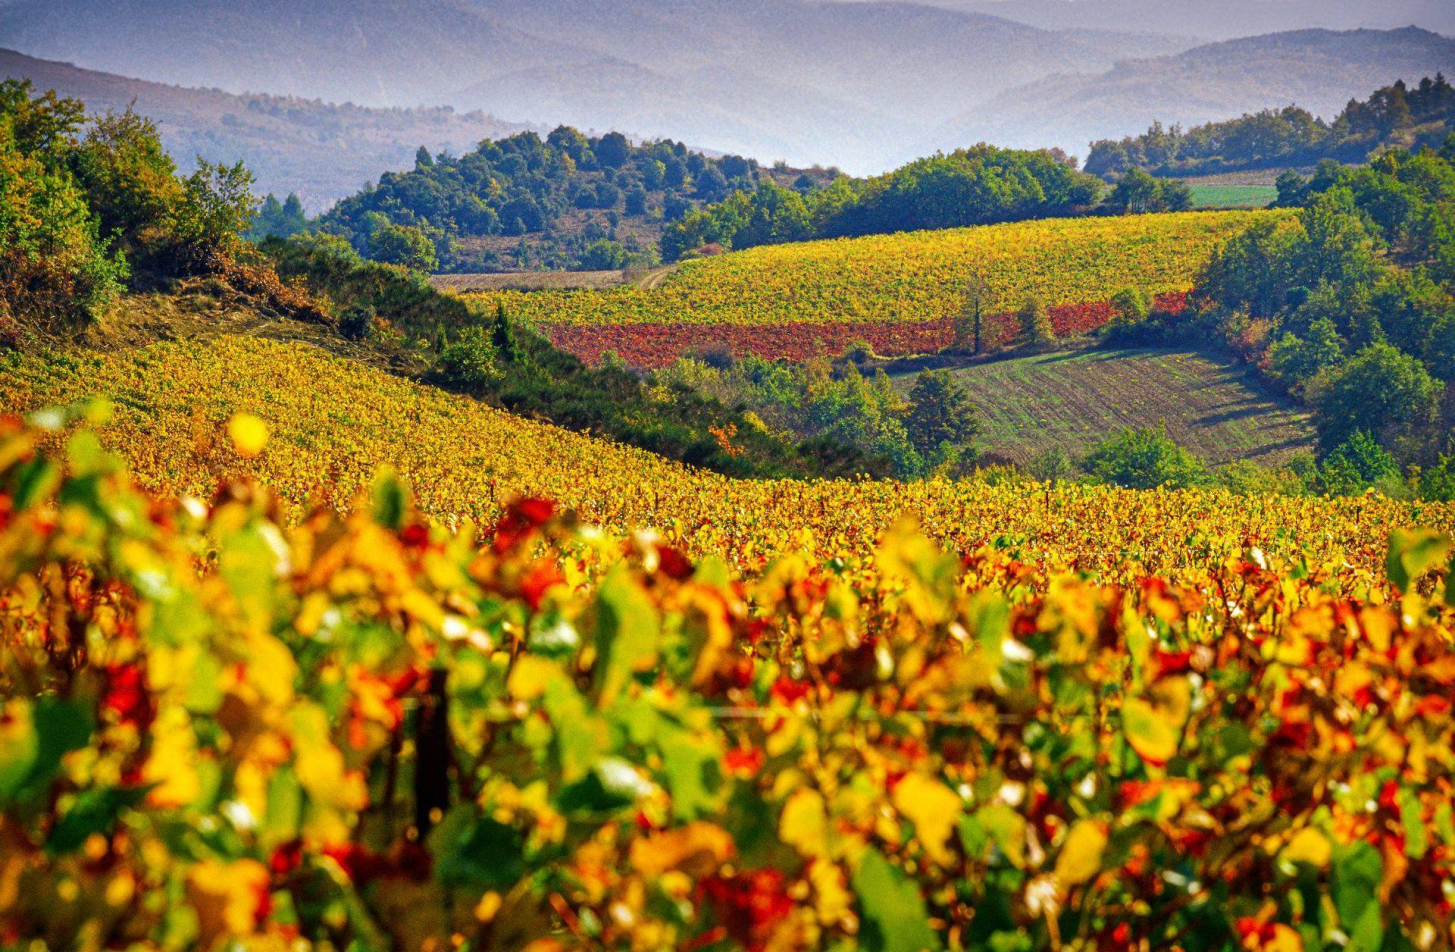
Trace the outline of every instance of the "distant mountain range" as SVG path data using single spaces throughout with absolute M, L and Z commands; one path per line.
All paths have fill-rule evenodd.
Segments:
M 194 89 L 143 81 L 38 59 L 0 48 L 0 78 L 29 78 L 39 90 L 55 89 L 59 94 L 82 100 L 95 111 L 121 111 L 131 106 L 157 123 L 166 149 L 187 169 L 199 154 L 210 161 L 245 161 L 258 180 L 259 193 L 297 193 L 311 211 L 319 212 L 377 179 L 383 171 L 412 168 L 418 146 L 460 154 L 473 148 L 482 139 L 503 137 L 528 128 L 478 112 L 463 113 L 449 108 L 375 109 L 278 96 L 230 94 L 213 89 Z
M 1215 40 L 1315 28 L 1340 30 L 1399 28 L 1412 25 L 1447 34 L 1455 34 L 1455 4 L 1445 0 L 923 0 L 927 3 L 956 11 L 990 14 L 1049 29 L 1095 26 L 1106 29 L 1122 29 L 1193 35 Z
M 1155 121 L 1190 126 L 1293 103 L 1321 116 L 1331 119 L 1354 97 L 1402 78 L 1411 83 L 1455 66 L 1455 40 L 1416 27 L 1393 31 L 1352 31 L 1302 30 L 1204 45 L 1174 56 L 1124 62 L 1106 73 L 1053 76 L 1000 95 L 946 123 L 937 136 L 945 144 L 983 135 L 1003 145 L 1034 147 L 1054 144 L 1083 153 L 1089 140 L 1141 133 Z
M 1411 79 L 1455 65 L 1448 39 L 1422 30 L 1347 32 L 1300 31 L 1212 45 L 1196 38 L 1291 24 L 1359 25 L 1359 17 L 1425 17 L 1425 23 L 1452 20 L 1448 0 L 1225 0 L 936 0 L 924 2 L 777 0 L 0 0 L 0 44 L 37 56 L 165 84 L 353 102 L 373 107 L 449 106 L 546 126 L 565 123 L 599 133 L 614 129 L 639 138 L 670 137 L 701 147 L 799 164 L 837 165 L 857 174 L 880 171 L 927 152 L 989 140 L 1008 145 L 1055 145 L 1081 153 L 1091 139 L 1140 131 L 1153 117 L 1194 123 L 1294 101 L 1321 112 L 1401 75 Z M 395 131 L 394 151 L 446 143 L 408 127 Z M 343 165 L 372 161 L 372 154 L 324 143 Z

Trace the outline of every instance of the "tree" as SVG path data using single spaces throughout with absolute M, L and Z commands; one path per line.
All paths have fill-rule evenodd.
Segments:
M 1366 431 L 1356 430 L 1323 461 L 1319 468 L 1317 482 L 1322 491 L 1331 495 L 1350 495 L 1359 493 L 1372 486 L 1387 482 L 1399 476 L 1399 470 L 1395 459 Z
M 627 250 L 618 242 L 604 239 L 593 243 L 582 252 L 579 261 L 582 270 L 599 271 L 620 270 L 626 266 L 628 258 Z
M 1133 286 L 1119 289 L 1113 296 L 1110 303 L 1113 316 L 1112 321 L 1113 325 L 1130 326 L 1142 323 L 1150 316 L 1150 304 L 1145 293 Z
M 622 133 L 612 132 L 602 137 L 597 143 L 594 150 L 595 158 L 600 165 L 606 168 L 618 168 L 626 164 L 630 160 L 632 149 L 629 141 Z
M 964 302 L 954 322 L 954 348 L 958 350 L 968 350 L 977 355 L 987 348 L 986 324 L 991 297 L 988 285 L 980 274 L 972 273 L 967 280 L 964 295 Z
M 369 239 L 369 257 L 378 262 L 402 266 L 411 270 L 429 272 L 437 269 L 439 264 L 434 244 L 418 227 L 384 223 L 375 228 Z
M 1392 448 L 1405 436 L 1427 423 L 1434 413 L 1437 385 L 1421 362 L 1388 344 L 1379 343 L 1366 346 L 1354 358 L 1311 385 L 1310 397 L 1316 411 L 1315 420 L 1320 446 L 1330 453 L 1361 431 L 1374 437 L 1383 447 Z
M 1269 348 L 1266 357 L 1267 366 L 1272 375 L 1290 386 L 1296 386 L 1335 366 L 1343 359 L 1345 343 L 1331 319 L 1322 316 L 1312 324 L 1306 339 L 1301 339 L 1291 333 L 1286 333 Z
M 1206 467 L 1196 456 L 1167 436 L 1164 425 L 1155 428 L 1127 429 L 1106 439 L 1085 460 L 1085 468 L 1097 480 L 1131 489 L 1183 488 L 1200 484 L 1206 477 Z
M 416 154 L 415 164 L 417 170 L 428 169 L 433 168 L 435 164 L 434 158 L 425 146 L 420 146 Z
M 980 431 L 978 416 L 967 391 L 947 370 L 920 373 L 909 395 L 909 405 L 904 417 L 905 427 L 912 445 L 922 458 L 929 460 L 941 455 L 942 447 L 969 447 Z
M 1125 214 L 1132 213 L 1137 214 L 1160 210 L 1161 191 L 1157 180 L 1140 168 L 1133 168 L 1123 175 L 1106 200 L 1107 206 L 1114 211 Z
M 173 224 L 175 235 L 194 247 L 193 253 L 231 249 L 236 244 L 240 236 L 250 225 L 256 202 L 252 189 L 254 178 L 241 162 L 231 165 L 209 162 L 199 157 L 197 170 L 184 180 L 184 198 L 173 210 Z
M 39 159 L 20 154 L 4 125 L 0 123 L 0 324 L 23 318 L 53 330 L 72 330 L 96 320 L 118 297 L 127 272 L 126 259 L 108 252 L 84 197 L 71 178 L 62 171 L 50 172 Z
M 1455 312 L 1440 318 L 1432 329 L 1424 357 L 1434 376 L 1447 382 L 1455 381 Z
M 1039 453 L 1032 459 L 1028 467 L 1029 474 L 1038 481 L 1055 484 L 1067 479 L 1073 474 L 1074 464 L 1069 453 L 1062 446 L 1055 446 Z
M 1042 348 L 1055 342 L 1055 331 L 1046 304 L 1038 297 L 1033 296 L 1027 299 L 1020 312 L 1021 342 L 1033 348 Z
M 160 234 L 169 230 L 167 219 L 182 201 L 184 188 L 176 176 L 176 165 L 162 146 L 157 127 L 151 121 L 129 110 L 97 119 L 70 158 L 70 164 L 98 218 L 103 236 L 114 240 L 130 254 L 137 254 L 146 243 L 155 243 Z
M 477 325 L 465 328 L 456 340 L 446 345 L 440 352 L 435 368 L 437 376 L 448 386 L 476 394 L 498 379 L 500 375 L 497 359 L 497 350 L 489 334 Z

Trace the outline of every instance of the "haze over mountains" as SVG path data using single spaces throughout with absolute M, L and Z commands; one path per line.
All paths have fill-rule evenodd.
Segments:
M 1204 39 L 1303 27 L 1422 26 L 1455 31 L 1455 14 L 1445 0 L 1232 0 L 1219 4 L 1166 0 L 937 0 L 931 3 L 791 0 L 109 0 L 12 0 L 0 4 L 0 46 L 82 67 L 161 83 L 352 102 L 377 107 L 448 105 L 518 122 L 680 139 L 699 147 L 803 164 L 834 164 L 853 172 L 878 171 L 926 152 L 989 140 L 1009 146 L 1057 146 L 1083 154 L 1089 139 L 1139 132 L 1154 118 L 1193 123 L 1293 101 L 1325 114 L 1382 83 L 1455 69 L 1455 42 L 1424 29 L 1341 33 L 1311 30 L 1210 45 Z
M 1226 39 L 1313 28 L 1340 30 L 1397 28 L 1414 25 L 1445 34 L 1455 33 L 1455 5 L 1446 0 L 923 0 L 929 4 L 963 12 L 986 13 L 1045 28 L 1091 27 L 1194 35 L 1211 40 Z
M 0 48 L 0 77 L 28 78 L 41 90 L 54 89 L 61 95 L 80 99 L 98 111 L 122 111 L 129 106 L 156 122 L 165 148 L 187 169 L 198 154 L 212 161 L 246 161 L 261 193 L 298 194 L 310 211 L 319 212 L 378 178 L 382 171 L 410 167 L 419 146 L 461 154 L 483 139 L 511 135 L 528 127 L 476 112 L 458 112 L 449 108 L 381 109 L 335 105 L 316 100 L 256 94 L 243 95 L 143 81 L 34 58 Z

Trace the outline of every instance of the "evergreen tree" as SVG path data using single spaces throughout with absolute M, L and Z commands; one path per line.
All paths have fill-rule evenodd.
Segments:
M 910 393 L 908 408 L 904 418 L 905 427 L 912 445 L 922 458 L 929 460 L 938 455 L 944 446 L 955 447 L 969 446 L 980 431 L 978 416 L 967 391 L 947 370 L 920 373 Z

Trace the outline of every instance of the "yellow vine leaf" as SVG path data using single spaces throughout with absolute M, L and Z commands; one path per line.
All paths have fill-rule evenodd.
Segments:
M 948 862 L 950 855 L 946 847 L 964 806 L 961 798 L 939 781 L 912 772 L 902 779 L 893 790 L 892 801 L 896 809 L 913 823 L 916 835 L 930 857 L 937 862 Z
M 1076 822 L 1068 833 L 1055 865 L 1055 874 L 1062 884 L 1069 887 L 1089 881 L 1097 875 L 1101 868 L 1102 859 L 1108 840 L 1106 824 L 1098 820 L 1083 819 Z

